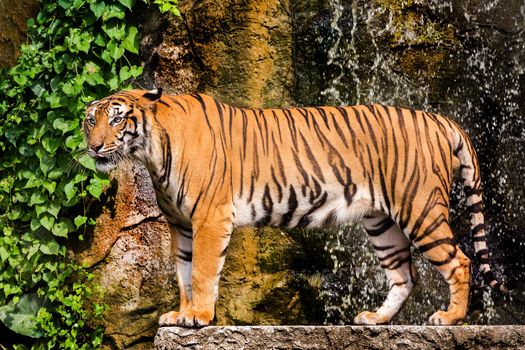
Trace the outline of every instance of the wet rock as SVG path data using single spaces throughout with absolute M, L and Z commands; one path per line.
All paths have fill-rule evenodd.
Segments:
M 524 164 L 521 160 L 525 145 L 523 132 L 525 107 L 523 97 L 525 57 L 523 49 L 525 37 L 523 2 L 512 0 L 495 1 L 489 4 L 481 1 L 407 1 L 387 0 L 361 1 L 327 0 L 323 1 L 292 1 L 294 12 L 294 57 L 297 86 L 294 97 L 301 104 L 332 104 L 379 103 L 421 109 L 447 115 L 461 124 L 471 137 L 478 153 L 483 181 L 486 220 L 489 225 L 489 243 L 494 254 L 493 264 L 498 277 L 517 282 L 516 299 L 481 289 L 473 289 L 468 322 L 503 324 L 525 322 L 525 305 L 521 300 L 524 294 L 525 259 L 522 253 L 525 240 L 525 219 L 523 208 L 525 188 L 522 178 Z M 426 264 L 419 260 L 421 281 L 403 311 L 393 322 L 419 323 L 421 308 L 426 315 L 431 308 L 444 308 L 447 302 L 446 294 L 441 277 Z M 451 224 L 462 249 L 472 257 L 472 243 L 461 184 L 453 188 Z M 344 269 L 329 276 L 336 293 L 329 304 L 347 311 L 338 312 L 331 322 L 342 320 L 350 321 L 355 310 L 341 285 L 351 285 L 348 271 Z M 363 280 L 364 289 L 376 294 L 385 288 L 373 283 L 374 269 L 375 260 L 353 252 L 359 247 L 350 242 L 348 248 L 339 252 L 338 261 L 346 261 L 345 257 L 363 262 L 361 267 L 350 271 L 368 270 L 371 277 Z M 351 299 L 363 299 L 361 294 L 349 287 Z M 479 276 L 474 268 L 473 284 L 480 284 Z M 377 306 L 377 301 L 372 300 L 366 303 Z
M 283 350 L 318 349 L 404 349 L 446 349 L 459 348 L 467 350 L 474 349 L 513 349 L 525 347 L 525 326 L 492 327 L 484 326 L 443 327 L 399 326 L 376 326 L 372 327 L 332 326 L 319 327 L 297 326 L 265 327 L 231 327 L 208 327 L 197 330 L 174 327 L 160 328 L 155 340 L 155 348 L 161 350 L 190 349 L 200 350 L 215 349 L 227 350 L 232 349 L 279 349 Z

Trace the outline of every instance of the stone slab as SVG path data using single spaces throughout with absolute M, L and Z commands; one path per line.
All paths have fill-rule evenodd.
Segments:
M 517 326 L 466 326 L 444 327 L 418 326 L 238 326 L 217 327 L 213 326 L 198 329 L 190 329 L 179 327 L 163 327 L 159 329 L 154 342 L 156 349 L 161 350 L 188 349 L 197 350 L 214 349 L 212 350 L 267 349 L 292 350 L 351 349 L 387 349 L 391 350 L 430 349 L 525 349 L 525 326 Z

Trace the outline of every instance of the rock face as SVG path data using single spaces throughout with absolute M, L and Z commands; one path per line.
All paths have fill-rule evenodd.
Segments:
M 131 164 L 121 167 L 114 176 L 113 187 L 106 192 L 107 198 L 99 216 L 94 232 L 76 247 L 76 257 L 79 262 L 93 269 L 95 276 L 95 283 L 103 288 L 103 301 L 109 306 L 105 316 L 106 335 L 104 339 L 106 347 L 117 348 L 140 347 L 144 343 L 149 344 L 155 334 L 159 316 L 178 302 L 178 290 L 176 284 L 176 273 L 170 250 L 171 237 L 166 224 L 158 209 L 149 175 L 143 167 Z
M 39 7 L 38 2 L 33 0 L 29 1 L 19 1 L 8 0 L 0 2 L 0 67 L 10 67 L 15 64 L 21 44 L 25 43 L 27 31 L 26 23 L 29 18 L 33 17 L 37 14 Z
M 208 327 L 198 330 L 187 329 L 176 327 L 160 328 L 155 340 L 155 348 L 161 350 L 191 349 L 198 350 L 276 349 L 285 350 L 363 349 L 401 349 L 405 350 L 448 349 L 458 348 L 467 350 L 482 349 L 515 349 L 525 347 L 525 326 L 504 326 L 496 327 L 480 326 L 436 327 L 408 326 L 380 326 L 368 327 L 334 326 L 315 327 L 307 326 L 282 326 L 280 327 Z
M 202 1 L 184 0 L 178 2 L 178 7 L 183 14 L 182 18 L 168 17 L 162 23 L 154 16 L 143 23 L 143 52 L 147 62 L 145 80 L 151 84 L 166 87 L 170 92 L 179 93 L 206 92 L 234 105 L 256 107 L 285 106 L 291 103 L 291 90 L 293 85 L 292 56 L 292 30 L 287 7 L 287 1 L 271 0 L 264 1 L 246 0 L 208 0 Z M 158 36 L 159 30 L 163 32 L 159 43 Z

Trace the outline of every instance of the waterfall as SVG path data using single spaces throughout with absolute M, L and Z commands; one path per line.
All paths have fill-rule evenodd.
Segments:
M 315 12 L 310 8 L 299 16 L 301 22 L 295 25 L 297 36 L 296 52 L 298 56 L 296 101 L 305 105 L 325 104 L 334 105 L 379 103 L 424 110 L 446 115 L 459 122 L 473 139 L 481 163 L 487 219 L 497 262 L 495 268 L 498 274 L 506 267 L 506 275 L 512 279 L 523 279 L 525 275 L 525 261 L 522 256 L 525 246 L 525 185 L 521 177 L 525 169 L 525 162 L 520 161 L 525 153 L 525 106 L 523 95 L 525 84 L 525 5 L 522 1 L 494 0 L 485 2 L 448 0 L 444 1 L 403 1 L 325 0 Z M 325 249 L 333 262 L 333 270 L 325 272 L 321 296 L 325 302 L 326 323 L 348 323 L 360 310 L 377 308 L 385 295 L 384 277 L 361 229 L 357 226 L 328 234 Z M 442 279 L 428 263 L 418 258 L 415 252 L 420 280 L 406 306 L 394 322 L 418 324 L 426 321 L 424 316 L 448 305 L 448 289 Z M 489 291 L 474 290 L 469 323 L 510 323 L 525 319 L 525 307 L 514 319 L 503 312 L 510 301 Z M 461 187 L 455 185 L 452 196 L 451 223 L 463 250 L 468 254 L 472 253 L 468 219 L 464 214 L 464 198 Z M 301 4 L 295 4 L 296 11 L 301 11 Z

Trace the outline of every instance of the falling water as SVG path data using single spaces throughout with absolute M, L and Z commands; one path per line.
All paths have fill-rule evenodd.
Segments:
M 465 1 L 358 1 L 326 0 L 313 16 L 311 11 L 300 15 L 301 22 L 296 29 L 300 46 L 296 50 L 299 57 L 297 101 L 302 105 L 329 104 L 333 105 L 378 103 L 421 109 L 447 115 L 464 126 L 476 145 L 482 168 L 487 220 L 490 225 L 492 247 L 508 249 L 494 256 L 507 267 L 505 275 L 518 280 L 525 276 L 525 263 L 519 251 L 523 251 L 525 236 L 525 188 L 521 175 L 525 169 L 525 164 L 520 161 L 525 153 L 525 106 L 522 96 L 525 83 L 524 31 L 525 25 L 525 3 L 518 1 L 493 0 L 487 2 Z M 360 310 L 377 308 L 387 293 L 384 277 L 360 227 L 356 226 L 325 234 L 325 249 L 332 260 L 332 270 L 324 273 L 321 296 L 324 301 L 327 323 L 348 323 Z M 421 324 L 437 308 L 445 309 L 448 303 L 448 288 L 434 269 L 415 252 L 420 281 L 404 309 L 395 322 Z M 470 323 L 524 322 L 525 307 L 485 289 L 474 291 Z M 452 196 L 451 223 L 462 248 L 470 255 L 472 250 L 461 187 L 455 185 Z M 501 311 L 510 308 L 518 308 L 513 319 Z M 523 292 L 517 291 L 514 295 L 523 298 Z M 501 264 L 495 264 L 496 270 L 501 272 Z M 308 40 L 312 35 L 316 36 L 314 41 Z

